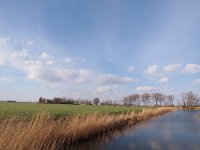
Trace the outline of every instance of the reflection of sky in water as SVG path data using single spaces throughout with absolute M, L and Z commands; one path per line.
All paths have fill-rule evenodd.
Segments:
M 87 143 L 83 143 L 80 145 L 76 145 L 74 149 L 86 149 L 91 150 L 89 149 L 110 150 L 118 150 L 125 149 L 130 150 L 134 149 L 155 150 L 200 150 L 200 120 L 197 116 L 200 112 L 200 111 L 175 111 L 177 112 L 169 113 L 158 118 L 155 118 L 150 121 L 141 124 L 132 129 L 128 129 L 121 132 L 117 132 L 109 136 L 102 137 L 98 139 L 93 139 Z

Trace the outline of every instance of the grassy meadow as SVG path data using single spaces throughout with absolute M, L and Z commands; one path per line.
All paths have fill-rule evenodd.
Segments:
M 23 117 L 28 118 L 36 115 L 36 114 L 45 112 L 51 114 L 53 117 L 68 116 L 79 114 L 86 114 L 95 113 L 103 113 L 112 114 L 126 112 L 130 112 L 135 111 L 133 112 L 142 111 L 142 110 L 144 107 L 136 107 L 130 106 L 132 107 L 116 106 L 101 106 L 79 105 L 59 104 L 46 104 L 26 103 L 16 103 L 0 102 L 0 118 L 9 118 L 15 116 L 19 117 Z

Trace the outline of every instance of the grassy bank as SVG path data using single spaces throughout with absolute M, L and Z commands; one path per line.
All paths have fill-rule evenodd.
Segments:
M 86 140 L 91 137 L 105 133 L 109 131 L 119 129 L 127 126 L 136 124 L 138 122 L 150 119 L 151 118 L 174 110 L 174 108 L 159 108 L 154 110 L 150 109 L 146 109 L 139 113 L 132 112 L 124 114 L 111 115 L 99 113 L 95 113 L 83 116 L 81 115 L 77 115 L 70 117 L 62 118 L 55 120 L 51 116 L 45 115 L 39 115 L 28 121 L 26 120 L 15 118 L 10 119 L 2 120 L 0 124 L 0 143 L 1 147 L 0 149 L 5 150 L 27 150 L 25 149 L 34 150 L 47 150 L 66 149 L 67 146 L 82 140 Z
M 200 110 L 200 107 L 196 107 L 196 110 Z
M 182 108 L 180 109 L 187 110 L 200 110 L 200 107 L 198 106 L 194 106 L 186 108 Z
M 103 113 L 117 113 L 135 111 L 140 111 L 144 108 L 142 107 L 136 107 L 130 106 L 132 107 L 114 106 L 98 106 L 78 105 L 58 104 L 46 104 L 26 103 L 6 103 L 0 102 L 0 118 L 6 118 L 15 116 L 19 117 L 23 117 L 27 118 L 31 117 L 35 115 L 39 112 L 45 112 L 43 111 L 50 113 L 54 116 L 58 116 L 56 117 L 63 116 L 68 116 L 76 114 L 88 114 L 96 112 Z

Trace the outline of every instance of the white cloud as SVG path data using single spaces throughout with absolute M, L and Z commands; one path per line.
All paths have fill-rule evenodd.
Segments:
M 0 38 L 0 65 L 5 65 L 6 64 L 7 66 L 8 61 L 11 57 L 13 55 L 13 51 L 10 46 L 10 38 Z
M 54 59 L 53 61 L 52 58 L 48 53 L 44 52 L 40 55 L 40 60 L 42 60 L 46 65 L 50 65 L 55 63 Z
M 163 71 L 168 73 L 169 72 L 174 72 L 178 70 L 179 70 L 182 65 L 183 64 L 172 64 L 165 66 L 163 69 Z
M 49 54 L 45 52 L 44 52 L 40 55 L 40 59 L 43 60 L 49 60 L 51 58 Z
M 184 73 L 188 74 L 192 74 L 199 73 L 200 71 L 200 65 L 198 64 L 187 64 L 184 69 L 183 72 Z
M 48 68 L 42 65 L 41 61 L 30 61 L 25 63 L 27 64 L 26 67 L 24 69 L 27 74 L 27 78 L 33 80 L 42 80 L 50 82 L 59 82 L 63 81 L 62 78 L 59 77 L 55 70 Z
M 119 84 L 132 83 L 137 81 L 137 79 L 130 77 L 120 77 L 116 75 L 108 74 L 103 74 L 99 76 L 98 81 L 99 84 L 106 84 L 104 85 L 109 84 Z
M 110 94 L 116 92 L 119 88 L 119 86 L 117 85 L 114 85 L 110 86 L 102 86 L 98 87 L 96 91 L 98 92 L 96 93 L 105 94 Z
M 5 82 L 12 82 L 12 79 L 11 79 L 7 77 L 2 77 L 1 76 L 0 81 Z
M 11 67 L 19 70 L 23 70 L 24 66 L 24 62 L 29 59 L 30 54 L 29 54 L 28 50 L 23 49 L 21 50 L 17 50 L 19 51 L 13 50 L 7 51 L 7 53 L 5 55 L 6 59 L 6 63 L 5 64 Z
M 4 65 L 6 61 L 6 56 L 4 54 L 0 54 L 0 65 Z
M 167 83 L 169 79 L 166 77 L 161 77 L 158 82 L 161 83 Z
M 63 62 L 68 63 L 72 62 L 72 58 L 70 57 L 63 59 Z
M 53 61 L 52 58 L 47 52 L 43 52 L 42 54 L 37 57 L 31 55 L 27 49 L 17 50 L 16 51 L 13 47 L 13 43 L 8 43 L 9 41 L 14 42 L 14 45 L 19 44 L 19 48 L 20 46 L 20 41 L 15 41 L 5 38 L 4 39 L 0 38 L 0 52 L 4 53 L 0 55 L 0 65 L 4 65 L 5 64 L 20 71 L 25 72 L 26 74 L 27 79 L 36 80 L 41 81 L 39 80 L 46 81 L 52 83 L 59 82 L 63 82 L 82 83 L 89 82 L 92 80 L 91 76 L 92 72 L 89 70 L 85 69 L 73 70 L 63 69 L 59 69 L 58 66 L 53 66 L 55 67 L 49 66 L 49 65 L 54 63 L 54 59 Z M 76 57 L 78 58 L 73 58 L 73 60 L 85 61 L 85 59 Z M 2 77 L 1 81 L 8 81 L 8 79 Z M 25 41 L 22 42 L 25 43 Z
M 91 76 L 92 72 L 89 70 L 85 69 L 81 69 L 76 73 L 78 74 L 78 78 L 76 80 L 77 83 L 81 83 L 90 82 L 91 80 Z
M 198 85 L 200 85 L 200 79 L 197 79 L 193 81 L 193 84 Z
M 158 65 L 151 65 L 150 67 L 149 65 L 145 72 L 146 74 L 151 75 L 156 75 L 158 73 L 159 67 Z
M 128 72 L 133 72 L 135 69 L 135 67 L 133 66 L 129 66 L 128 68 Z
M 137 86 L 135 90 L 138 92 L 150 92 L 154 90 L 156 88 L 149 86 L 139 86 L 138 88 Z
M 55 63 L 55 61 L 51 60 L 47 60 L 49 61 L 45 61 L 45 64 L 50 65 Z
M 30 40 L 25 41 L 23 40 L 19 41 L 15 40 L 14 42 L 16 42 L 14 43 L 21 42 L 19 43 L 25 46 L 32 46 L 34 43 L 34 41 Z
M 30 40 L 26 42 L 27 46 L 32 46 L 34 43 L 35 42 Z
M 90 74 L 91 76 L 91 71 L 86 69 L 81 69 L 78 71 L 63 69 L 57 69 L 51 68 L 47 66 L 46 66 L 40 61 L 36 61 L 30 60 L 32 61 L 26 61 L 25 64 L 26 65 L 24 69 L 27 74 L 27 78 L 29 79 L 36 80 L 41 80 L 51 82 L 73 82 L 80 83 L 89 82 L 91 79 Z
M 14 51 L 11 56 L 13 57 L 11 58 L 19 58 L 20 57 L 25 58 L 29 56 L 29 54 L 28 50 L 24 49 L 23 49 L 19 51 Z
M 87 60 L 85 58 L 79 57 L 66 57 L 68 58 L 64 58 L 62 61 L 66 63 L 77 62 L 85 62 Z
M 0 46 L 7 46 L 7 45 L 10 40 L 10 38 L 6 37 L 4 38 L 0 38 Z

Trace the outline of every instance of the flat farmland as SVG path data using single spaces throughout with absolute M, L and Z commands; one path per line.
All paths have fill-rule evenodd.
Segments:
M 84 105 L 80 105 L 60 104 L 46 104 L 26 103 L 17 103 L 1 102 L 0 105 L 0 118 L 9 118 L 14 116 L 19 117 L 31 117 L 39 113 L 45 113 L 43 112 L 50 114 L 55 117 L 68 116 L 77 114 L 81 114 L 100 113 L 115 114 L 119 113 L 135 111 L 136 112 L 140 111 L 145 108 L 143 107 L 136 107 L 132 106 L 128 107 L 122 106 L 104 106 Z

